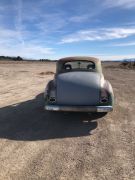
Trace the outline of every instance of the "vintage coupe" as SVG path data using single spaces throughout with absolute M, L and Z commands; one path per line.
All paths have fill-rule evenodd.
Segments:
M 113 105 L 114 99 L 113 90 L 111 85 L 108 81 L 104 79 L 104 77 L 102 73 L 101 63 L 98 59 L 91 57 L 82 57 L 78 56 L 80 57 L 71 57 L 63 58 L 57 61 L 56 73 L 54 79 L 49 82 L 46 87 L 44 95 L 45 101 L 45 110 L 54 111 L 59 111 L 90 112 L 108 112 L 113 110 Z

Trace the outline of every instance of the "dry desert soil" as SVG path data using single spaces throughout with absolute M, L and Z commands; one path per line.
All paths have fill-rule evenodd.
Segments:
M 43 94 L 45 86 L 49 80 L 53 78 L 53 72 L 55 72 L 55 63 L 35 62 L 8 62 L 1 61 L 0 64 L 0 180 L 29 180 L 33 179 L 56 180 L 131 180 L 135 179 L 135 71 L 133 70 L 120 68 L 118 63 L 104 63 L 103 66 L 105 78 L 109 80 L 113 86 L 115 97 L 115 102 L 114 111 L 102 117 L 100 117 L 94 114 L 78 113 L 57 113 L 45 112 L 43 108 L 44 104 Z

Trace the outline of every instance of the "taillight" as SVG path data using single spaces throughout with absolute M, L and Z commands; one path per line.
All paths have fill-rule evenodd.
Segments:
M 108 95 L 107 91 L 103 88 L 101 90 L 100 102 L 103 103 L 107 103 L 108 101 Z

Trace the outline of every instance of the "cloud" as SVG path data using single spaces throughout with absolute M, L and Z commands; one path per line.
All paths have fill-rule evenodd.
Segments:
M 118 1 L 110 0 L 105 0 L 104 3 L 105 7 L 109 7 L 110 8 L 115 7 L 119 7 L 127 9 L 130 9 L 135 8 L 135 0 L 116 0 Z
M 63 15 L 59 13 L 55 13 L 47 14 L 47 13 L 43 15 L 42 14 L 41 21 L 36 24 L 35 24 L 37 28 L 40 32 L 45 35 L 46 33 L 46 35 L 58 32 L 59 31 L 67 25 L 67 21 L 64 21 L 66 20 L 62 17 L 65 15 L 61 16 Z
M 19 55 L 24 57 L 33 58 L 39 57 L 44 58 L 46 55 L 49 56 L 55 53 L 53 48 L 49 47 L 54 47 L 61 53 L 58 49 L 59 49 L 58 40 L 61 43 L 68 43 L 84 41 L 102 41 L 109 40 L 126 38 L 130 36 L 135 35 L 135 28 L 134 23 L 128 25 L 130 28 L 104 28 L 86 29 L 78 31 L 78 29 L 97 26 L 100 27 L 104 27 L 108 22 L 110 17 L 107 15 L 107 21 L 102 22 L 102 18 L 106 18 L 103 13 L 108 13 L 109 8 L 115 8 L 115 7 L 127 9 L 131 9 L 135 7 L 135 0 L 116 0 L 118 1 L 110 0 L 94 0 L 96 1 L 89 0 L 85 0 L 83 3 L 82 0 L 77 0 L 70 2 L 67 0 L 41 0 L 37 1 L 33 0 L 28 1 L 26 0 L 12 0 L 9 4 L 9 0 L 6 1 L 2 0 L 0 3 L 0 47 L 1 51 L 0 54 L 6 55 L 10 55 L 14 56 Z M 113 46 L 130 46 L 135 44 L 133 43 L 119 44 Z M 101 22 L 97 24 L 97 20 Z M 122 27 L 127 27 L 126 24 Z
M 99 28 L 101 29 L 93 30 L 82 30 L 72 34 L 68 35 L 62 39 L 60 43 L 62 44 L 66 43 L 70 43 L 82 41 L 99 41 L 110 40 L 117 39 L 126 38 L 130 36 L 135 35 L 135 28 Z
M 33 58 L 35 59 L 40 57 L 41 58 L 46 58 L 44 57 L 50 55 L 54 54 L 54 52 L 53 48 L 46 47 L 45 45 L 41 44 L 40 44 L 38 40 L 32 41 L 27 41 L 26 43 L 22 44 L 20 41 L 20 35 L 18 31 L 16 30 L 0 29 L 0 55 L 16 56 L 20 56 L 28 58 Z
M 19 44 L 15 45 L 9 48 L 9 45 L 8 47 L 4 46 L 1 46 L 0 44 L 1 54 L 1 55 L 14 56 L 20 56 L 26 58 L 34 58 L 32 59 L 46 58 L 46 56 L 48 56 L 54 54 L 54 52 L 52 48 L 46 48 L 42 46 L 39 46 L 31 44 L 27 44 L 23 46 Z
M 32 34 L 37 34 L 40 36 L 41 34 L 45 36 L 49 36 L 49 35 L 57 32 L 62 30 L 68 23 L 68 17 L 66 16 L 66 12 L 57 7 L 59 7 L 60 4 L 64 3 L 66 0 L 61 0 L 57 1 L 53 0 L 40 0 L 37 4 L 37 1 L 26 1 L 18 0 L 23 3 L 19 3 L 18 6 L 18 17 L 17 22 L 16 24 L 20 27 L 22 27 L 19 29 L 24 30 L 31 31 Z
M 135 54 L 127 54 L 123 55 L 121 54 L 119 55 L 115 54 L 117 55 L 113 55 L 105 54 L 107 55 L 96 56 L 94 57 L 100 58 L 102 60 L 119 60 L 128 59 L 135 58 Z
M 119 43 L 111 45 L 113 46 L 117 46 L 121 47 L 128 46 L 135 46 L 135 42 L 127 42 L 125 43 Z
M 69 17 L 69 21 L 77 23 L 84 22 L 89 19 L 89 15 L 87 14 L 83 15 L 73 16 L 70 18 Z
M 69 54 L 72 56 L 79 56 L 77 55 L 83 56 L 87 56 L 99 58 L 101 60 L 121 60 L 126 59 L 135 58 L 135 54 L 123 54 L 125 55 L 121 54 L 116 54 L 118 53 L 114 54 L 99 54 L 101 53 L 97 54 L 93 54 L 87 53 L 88 54 L 84 53 L 85 54 L 80 53 L 82 54 Z M 54 55 L 56 56 L 52 58 L 55 59 L 59 59 L 63 57 L 62 55 L 57 55 L 59 56 Z M 64 56 L 69 56 L 68 52 L 67 54 L 64 54 Z
M 125 55 L 121 54 L 87 54 L 87 56 L 95 57 L 100 59 L 101 60 L 121 60 L 126 59 L 135 58 L 135 54 L 123 54 Z
M 48 5 L 53 6 L 65 3 L 66 2 L 68 1 L 66 0 L 56 0 L 58 1 L 54 0 L 41 0 L 40 2 L 43 4 L 50 4 Z
M 18 0 L 17 2 L 17 6 L 15 8 L 16 12 L 15 23 L 15 27 L 16 29 L 18 34 L 18 38 L 23 45 L 24 43 L 22 32 L 22 8 L 23 4 L 22 0 Z

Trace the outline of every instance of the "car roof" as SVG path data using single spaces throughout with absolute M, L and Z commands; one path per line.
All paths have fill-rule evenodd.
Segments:
M 68 57 L 62 58 L 58 60 L 58 64 L 59 62 L 63 63 L 61 62 L 75 61 L 77 60 L 84 61 L 82 60 L 87 61 L 91 61 L 96 63 L 100 61 L 99 59 L 93 57 L 85 56 L 75 56 L 73 57 Z

